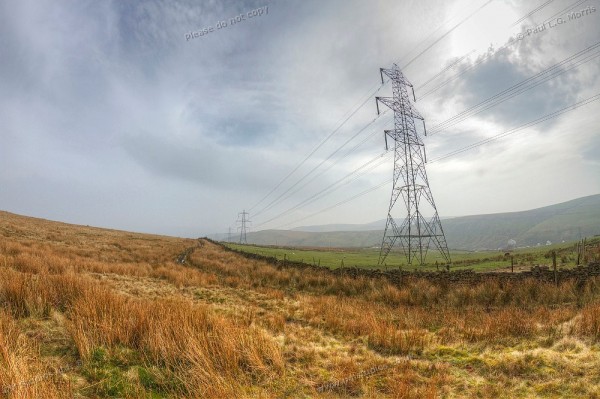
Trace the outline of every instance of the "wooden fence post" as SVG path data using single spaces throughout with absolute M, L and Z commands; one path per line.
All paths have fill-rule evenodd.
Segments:
M 556 255 L 556 251 L 552 251 L 552 258 L 554 274 L 554 278 L 556 286 L 558 286 L 558 281 L 557 268 Z

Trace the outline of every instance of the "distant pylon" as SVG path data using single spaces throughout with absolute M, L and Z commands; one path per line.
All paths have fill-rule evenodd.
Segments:
M 239 213 L 238 218 L 238 223 L 241 223 L 237 230 L 240 230 L 240 238 L 239 243 L 242 244 L 247 244 L 247 224 L 251 222 L 246 217 L 250 214 L 244 210 L 243 212 Z
M 450 267 L 451 260 L 443 230 L 429 185 L 425 168 L 426 160 L 425 147 L 415 127 L 415 119 L 423 120 L 423 128 L 426 136 L 424 119 L 414 107 L 409 98 L 407 87 L 412 89 L 415 102 L 413 86 L 404 76 L 396 64 L 390 69 L 379 68 L 383 84 L 383 73 L 392 80 L 393 97 L 375 97 L 378 115 L 380 102 L 394 111 L 394 129 L 383 131 L 387 149 L 387 137 L 394 139 L 394 161 L 393 184 L 386 225 L 381 247 L 378 265 L 383 263 L 396 242 L 406 257 L 408 265 L 412 267 L 413 261 L 422 266 L 432 241 Z M 403 214 L 403 219 L 399 227 L 394 218 L 394 211 Z M 431 214 L 431 220 L 426 220 L 423 212 Z M 401 195 L 404 204 L 395 205 Z
M 232 242 L 232 234 L 231 227 L 229 227 L 228 230 L 227 242 Z

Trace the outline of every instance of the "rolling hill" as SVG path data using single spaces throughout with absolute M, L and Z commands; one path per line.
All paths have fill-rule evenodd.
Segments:
M 499 397 L 522 398 L 598 398 L 600 287 L 597 279 L 556 284 L 533 279 L 503 280 L 491 279 L 466 285 L 419 278 L 392 280 L 376 275 L 354 279 L 350 269 L 346 273 L 332 272 L 324 268 L 276 264 L 234 253 L 210 241 L 151 235 L 54 222 L 0 211 L 0 390 L 2 398 L 36 399 L 157 398 L 290 398 L 450 398 Z
M 540 244 L 577 240 L 581 237 L 600 235 L 600 194 L 577 199 L 541 208 L 518 212 L 466 216 L 444 219 L 443 224 L 449 247 L 455 249 L 477 250 L 482 249 L 493 249 L 504 247 L 509 239 L 514 239 L 518 246 L 534 246 Z M 369 229 L 367 227 L 381 225 L 381 222 L 375 222 L 365 225 L 345 225 L 309 226 L 303 229 L 310 231 L 288 230 L 266 230 L 248 233 L 248 242 L 260 245 L 302 246 L 317 247 L 370 247 L 379 245 L 384 231 L 380 228 Z M 328 227 L 332 231 L 322 231 Z

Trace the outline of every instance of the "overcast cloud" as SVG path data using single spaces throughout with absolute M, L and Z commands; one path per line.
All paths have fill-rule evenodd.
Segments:
M 403 71 L 416 88 L 417 106 L 430 128 L 600 41 L 600 1 L 587 1 L 572 10 L 590 10 L 572 21 L 563 10 L 573 2 L 556 0 L 514 27 L 513 23 L 544 2 L 486 1 L 311 0 L 243 1 L 66 1 L 0 0 L 0 210 L 80 224 L 192 237 L 226 231 L 243 209 L 249 210 L 255 229 L 334 223 L 366 223 L 386 217 L 391 184 L 314 217 L 307 216 L 349 198 L 392 177 L 391 159 L 320 200 L 266 223 L 270 219 L 330 185 L 349 172 L 385 151 L 382 131 L 390 121 L 390 114 L 384 115 L 287 194 L 280 195 L 377 116 L 372 93 L 380 84 L 379 69 L 398 61 L 401 68 L 418 55 Z M 524 210 L 600 193 L 600 100 L 481 147 L 428 165 L 429 180 L 440 214 L 450 216 Z M 425 139 L 430 160 L 530 121 L 600 93 L 600 56 L 565 71 L 547 82 Z M 362 102 L 368 100 L 303 166 L 262 203 L 257 204 Z M 556 25 L 518 39 L 517 35 L 549 19 Z M 216 30 L 215 23 L 245 14 L 245 20 Z M 213 26 L 213 32 L 186 40 L 186 34 Z M 422 54 L 425 49 L 473 12 L 471 17 Z M 268 6 L 268 12 L 248 19 L 247 12 Z M 376 95 L 391 96 L 391 87 L 387 83 Z M 265 206 L 279 197 L 287 199 L 260 213 Z M 455 76 L 459 77 L 430 94 L 425 93 Z M 450 68 L 429 83 L 429 79 L 451 64 Z M 567 22 L 555 24 L 560 16 Z

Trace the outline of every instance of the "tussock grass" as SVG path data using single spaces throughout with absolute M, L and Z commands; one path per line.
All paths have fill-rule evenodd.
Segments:
M 68 382 L 61 377 L 60 370 L 53 370 L 44 366 L 38 358 L 36 345 L 22 333 L 13 317 L 5 311 L 0 311 L 0 394 L 4 397 L 26 399 L 48 398 L 52 399 L 71 398 L 73 393 Z
M 178 393 L 189 395 L 200 392 L 203 397 L 220 397 L 237 395 L 244 385 L 259 381 L 266 381 L 279 375 L 283 369 L 283 361 L 279 345 L 259 328 L 218 315 L 206 305 L 196 304 L 181 300 L 154 301 L 130 298 L 113 292 L 98 284 L 89 277 L 70 274 L 60 275 L 33 275 L 8 269 L 0 271 L 0 296 L 2 305 L 18 318 L 32 317 L 48 317 L 53 309 L 64 311 L 68 319 L 68 328 L 78 352 L 84 362 L 91 361 L 98 348 L 105 348 L 110 351 L 125 347 L 136 351 L 146 365 L 159 367 L 181 382 Z M 26 380 L 28 375 L 18 366 L 14 373 L 23 375 Z M 11 338 L 15 333 L 14 325 L 7 333 Z M 10 317 L 5 313 L 4 318 L 10 327 Z M 7 348 L 6 353 L 13 352 Z
M 600 304 L 591 304 L 582 309 L 580 318 L 577 324 L 577 329 L 580 335 L 584 337 L 588 337 L 592 338 L 596 342 L 600 342 Z
M 69 328 L 79 352 L 84 360 L 89 360 L 94 350 L 99 347 L 111 349 L 126 347 L 135 350 L 151 365 L 166 368 L 180 381 L 185 394 L 201 393 L 205 397 L 223 397 L 233 395 L 245 384 L 276 377 L 284 368 L 279 346 L 258 328 L 247 328 L 215 313 L 207 305 L 197 305 L 182 301 L 161 301 L 135 300 L 100 289 L 90 289 L 76 301 L 68 314 L 71 321 Z
M 206 241 L 180 239 L 82 227 L 24 218 L 0 212 L 0 385 L 17 387 L 6 395 L 21 398 L 48 397 L 249 397 L 367 397 L 371 398 L 512 397 L 599 397 L 597 370 L 600 365 L 600 280 L 592 279 L 583 284 L 565 282 L 557 286 L 533 280 L 501 283 L 494 280 L 468 286 L 444 286 L 419 279 L 399 288 L 382 279 L 354 278 L 319 271 L 279 268 L 259 260 L 248 260 Z M 175 262 L 180 253 L 195 247 L 184 265 Z M 63 374 L 59 368 L 77 362 L 82 365 Z M 376 366 L 376 372 L 364 372 Z
M 26 317 L 31 316 L 48 317 L 52 309 L 64 310 L 71 305 L 75 298 L 79 296 L 83 290 L 91 282 L 86 282 L 86 278 L 72 274 L 58 275 L 33 275 L 9 269 L 0 269 L 0 304 L 16 317 Z

